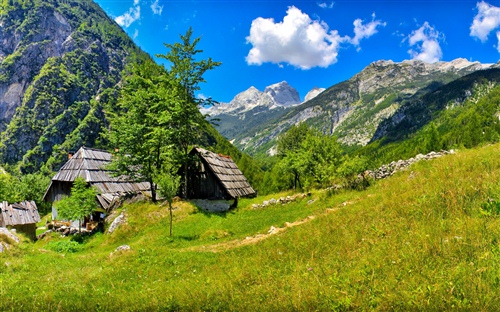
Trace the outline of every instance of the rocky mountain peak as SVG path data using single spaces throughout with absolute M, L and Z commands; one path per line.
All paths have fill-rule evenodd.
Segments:
M 300 97 L 298 91 L 289 85 L 286 81 L 282 81 L 282 82 L 267 86 L 263 92 L 252 86 L 248 89 L 238 94 L 228 103 L 220 103 L 208 109 L 203 109 L 202 112 L 207 113 L 213 116 L 217 115 L 226 114 L 236 116 L 247 112 L 255 108 L 266 109 L 273 109 L 279 107 L 289 107 L 300 103 Z
M 288 107 L 294 105 L 301 103 L 300 98 L 298 91 L 289 85 L 286 81 L 282 81 L 282 82 L 271 85 L 265 88 L 264 93 L 270 95 L 274 101 L 276 105 Z
M 314 98 L 318 95 L 325 90 L 325 88 L 321 88 L 315 87 L 309 91 L 305 97 L 304 102 L 306 102 Z
M 411 85 L 410 81 L 423 81 L 431 79 L 434 76 L 444 73 L 451 73 L 460 76 L 482 69 L 490 68 L 492 64 L 482 64 L 478 62 L 471 62 L 463 58 L 459 58 L 449 62 L 442 61 L 433 63 L 428 63 L 418 60 L 405 60 L 401 62 L 385 61 L 377 61 L 372 63 L 352 78 L 359 83 L 359 88 L 361 93 L 370 93 L 379 88 L 384 87 L 389 88 L 394 85 Z M 415 88 L 410 88 L 405 92 L 408 94 L 413 94 L 418 90 Z

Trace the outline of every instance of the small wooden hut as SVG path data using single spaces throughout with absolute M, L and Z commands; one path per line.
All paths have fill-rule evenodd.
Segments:
M 149 191 L 149 183 L 145 182 L 133 182 L 123 177 L 111 177 L 110 170 L 105 167 L 111 162 L 112 154 L 102 150 L 84 147 L 82 147 L 73 155 L 68 155 L 69 159 L 54 176 L 44 196 L 44 200 L 52 203 L 70 195 L 73 183 L 78 176 L 84 178 L 88 185 L 96 188 L 98 193 L 97 200 L 101 207 L 101 212 L 107 212 L 112 209 L 114 204 L 124 197 L 129 196 L 135 196 Z M 57 213 L 53 207 L 53 218 L 57 219 Z
M 5 201 L 0 203 L 0 227 L 5 227 L 9 229 L 14 229 L 18 232 L 24 233 L 29 237 L 34 240 L 36 237 L 36 223 L 40 221 L 40 218 L 36 204 L 34 201 L 24 201 L 20 203 L 9 204 Z
M 217 154 L 199 147 L 194 147 L 189 154 L 196 160 L 188 167 L 188 183 L 187 198 L 192 199 L 213 199 L 236 200 L 241 197 L 252 197 L 256 195 L 255 191 L 232 159 L 228 156 Z

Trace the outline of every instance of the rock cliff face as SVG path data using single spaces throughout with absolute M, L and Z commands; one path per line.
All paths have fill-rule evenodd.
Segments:
M 378 61 L 371 64 L 350 79 L 335 85 L 319 93 L 313 98 L 301 105 L 291 108 L 284 113 L 242 133 L 235 137 L 234 144 L 247 152 L 252 153 L 262 152 L 271 148 L 278 136 L 292 125 L 305 122 L 325 133 L 335 135 L 346 145 L 366 145 L 374 136 L 380 123 L 390 118 L 398 118 L 395 114 L 401 113 L 400 107 L 411 99 L 418 98 L 441 87 L 450 82 L 471 73 L 496 66 L 491 64 L 481 64 L 477 62 L 470 62 L 464 59 L 458 59 L 451 62 L 439 62 L 430 64 L 415 60 L 398 63 L 390 61 Z
M 129 60 L 138 57 L 146 57 L 116 23 L 107 16 L 92 0 L 34 1 L 14 1 L 0 9 L 0 129 L 2 133 L 0 141 L 0 162 L 15 163 L 22 160 L 26 171 L 34 170 L 53 155 L 57 158 L 80 145 L 93 146 L 104 123 L 103 107 L 100 98 L 121 80 L 120 74 Z

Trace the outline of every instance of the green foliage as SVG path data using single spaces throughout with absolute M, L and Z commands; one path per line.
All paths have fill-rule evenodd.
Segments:
M 287 132 L 280 136 L 277 143 L 277 155 L 280 160 L 275 166 L 276 168 L 271 171 L 271 177 L 266 178 L 267 187 L 274 190 L 284 190 L 280 187 L 287 189 L 286 185 L 289 184 L 278 181 L 284 179 L 288 176 L 292 178 L 291 184 L 293 188 L 306 188 L 326 186 L 333 178 L 335 169 L 340 163 L 342 152 L 340 145 L 335 137 L 324 135 L 303 123 L 297 126 L 293 125 Z
M 155 185 L 154 177 L 162 170 L 162 165 L 170 160 L 172 149 L 172 121 L 171 106 L 176 96 L 176 91 L 163 68 L 157 65 L 151 60 L 146 60 L 142 63 L 133 65 L 129 69 L 129 73 L 125 75 L 124 84 L 119 97 L 116 111 L 109 111 L 107 115 L 112 130 L 107 134 L 111 146 L 117 149 L 114 155 L 111 168 L 115 170 L 117 174 L 124 174 L 135 180 L 149 181 L 154 201 L 156 200 Z
M 168 202 L 170 218 L 169 228 L 170 238 L 173 234 L 173 211 L 172 205 L 173 199 L 178 193 L 180 185 L 180 176 L 175 175 L 172 171 L 172 168 L 164 168 L 163 171 L 157 179 L 157 183 L 159 187 L 159 191 L 162 197 Z
M 436 113 L 433 119 L 426 125 L 404 139 L 397 141 L 391 141 L 386 138 L 373 142 L 354 153 L 368 157 L 377 165 L 400 159 L 407 159 L 420 153 L 424 154 L 433 151 L 465 147 L 470 148 L 486 143 L 492 143 L 500 141 L 500 85 L 493 87 L 487 82 L 485 86 L 476 84 L 475 91 L 471 98 L 460 104 L 450 102 L 448 109 Z
M 5 201 L 13 203 L 18 201 L 19 199 L 19 194 L 17 193 L 16 186 L 17 185 L 16 181 L 10 174 L 6 173 L 0 173 L 0 201 Z
M 481 208 L 483 213 L 490 216 L 496 216 L 500 215 L 500 201 L 495 200 L 490 198 L 484 203 L 483 204 Z
M 88 187 L 86 181 L 81 177 L 77 177 L 75 180 L 71 189 L 71 195 L 60 200 L 54 203 L 55 207 L 57 210 L 59 218 L 65 220 L 79 220 L 81 226 L 81 220 L 92 213 L 97 207 L 96 190 Z
M 194 93 L 200 89 L 200 84 L 206 82 L 203 76 L 208 71 L 220 66 L 221 62 L 215 62 L 210 58 L 197 60 L 199 54 L 203 52 L 196 47 L 201 39 L 200 37 L 192 39 L 193 30 L 190 27 L 185 34 L 180 36 L 181 42 L 170 44 L 164 44 L 169 51 L 165 54 L 161 54 L 156 56 L 170 62 L 170 66 L 168 70 L 168 77 L 175 89 L 175 98 L 172 99 L 172 105 L 170 108 L 172 132 L 170 138 L 173 144 L 172 147 L 178 151 L 174 155 L 179 164 L 183 164 L 185 174 L 187 174 L 188 158 L 189 150 L 190 146 L 199 142 L 205 129 L 207 128 L 207 122 L 204 117 L 199 111 L 199 106 L 210 105 L 214 103 L 210 98 L 206 99 L 197 98 Z M 187 194 L 187 184 L 188 180 L 185 175 L 183 186 L 183 194 Z
M 47 244 L 47 248 L 56 252 L 61 253 L 73 253 L 78 252 L 82 250 L 84 246 L 75 241 L 69 240 L 62 240 L 58 241 L 50 242 Z
M 365 157 L 356 156 L 352 157 L 346 156 L 345 157 L 340 165 L 336 171 L 339 176 L 344 180 L 344 184 L 348 187 L 354 189 L 364 189 L 369 185 L 370 181 L 365 177 L 364 178 L 363 172 L 368 169 L 369 165 L 368 159 Z
M 43 201 L 43 196 L 50 182 L 50 175 L 44 173 L 28 174 L 22 175 L 18 173 L 16 175 L 12 175 L 6 172 L 2 172 L 0 167 L 0 201 L 5 201 L 12 203 L 20 202 L 26 200 L 30 201 L 33 200 L 36 204 L 40 215 L 47 214 L 50 210 L 50 204 Z
M 23 80 L 27 88 L 21 105 L 11 120 L 5 120 L 6 124 L 0 124 L 0 131 L 6 130 L 0 138 L 0 157 L 3 162 L 13 164 L 22 161 L 21 169 L 25 172 L 34 172 L 41 168 L 49 158 L 55 170 L 61 165 L 62 155 L 69 150 L 75 150 L 82 145 L 97 147 L 99 143 L 97 139 L 101 130 L 107 126 L 102 107 L 93 103 L 94 99 L 99 99 L 104 90 L 115 87 L 121 79 L 121 72 L 127 64 L 148 56 L 139 49 L 119 26 L 111 20 L 99 6 L 92 1 L 66 0 L 62 1 L 52 0 L 7 0 L 0 10 L 2 17 L 5 39 L 15 35 L 21 40 L 15 46 L 5 48 L 12 51 L 0 65 L 0 81 L 11 83 Z M 56 47 L 54 36 L 71 31 L 71 51 L 65 52 Z M 48 33 L 41 26 L 43 21 L 54 19 L 54 15 L 65 19 L 67 23 L 56 23 L 60 28 Z M 15 70 L 22 65 L 28 69 L 19 76 L 20 72 Z M 40 56 L 29 60 L 28 55 Z M 63 153 L 57 147 L 64 149 Z
M 132 66 L 125 78 L 124 85 L 120 92 L 118 103 L 118 110 L 108 113 L 111 129 L 108 137 L 111 146 L 118 149 L 114 158 L 112 167 L 119 174 L 125 174 L 132 178 L 145 180 L 150 183 L 154 201 L 156 200 L 155 189 L 156 180 L 165 172 L 164 167 L 169 168 L 174 163 L 187 165 L 189 148 L 193 144 L 199 143 L 207 124 L 197 107 L 206 100 L 196 99 L 194 92 L 199 89 L 199 84 L 205 81 L 203 76 L 206 71 L 214 68 L 220 64 L 209 59 L 196 62 L 195 57 L 202 51 L 195 48 L 201 38 L 196 38 L 191 42 L 192 29 L 189 29 L 185 35 L 181 37 L 181 43 L 169 44 L 164 44 L 170 50 L 167 54 L 158 56 L 171 62 L 170 68 L 166 70 L 148 59 L 139 64 Z

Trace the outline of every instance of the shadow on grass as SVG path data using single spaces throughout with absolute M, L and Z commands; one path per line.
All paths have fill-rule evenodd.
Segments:
M 208 208 L 205 204 L 204 207 L 195 201 L 191 201 L 191 202 L 196 208 L 195 214 L 196 213 L 200 213 L 210 218 L 215 217 L 217 217 L 226 218 L 228 214 L 234 214 L 236 209 L 238 208 L 230 208 L 226 210 L 221 210 L 221 208 L 215 205 L 211 208 Z
M 186 241 L 192 241 L 197 240 L 201 237 L 198 235 L 181 235 L 179 236 L 173 236 L 177 239 L 183 240 Z

